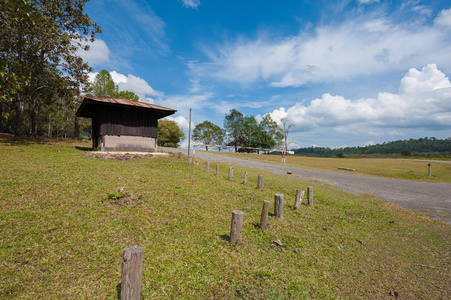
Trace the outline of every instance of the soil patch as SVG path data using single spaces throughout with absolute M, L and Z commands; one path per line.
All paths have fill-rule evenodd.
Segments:
M 116 153 L 106 152 L 107 153 L 93 152 L 84 152 L 85 156 L 94 158 L 98 159 L 111 160 L 115 160 L 124 161 L 137 158 L 147 158 L 157 156 L 151 153 L 139 153 L 141 154 L 133 153 L 124 153 L 120 152 Z

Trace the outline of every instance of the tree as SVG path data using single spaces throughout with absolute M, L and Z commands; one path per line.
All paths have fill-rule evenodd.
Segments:
M 241 137 L 242 135 L 242 128 L 244 120 L 243 114 L 237 110 L 236 109 L 232 109 L 229 114 L 225 116 L 224 127 L 229 138 L 229 144 L 235 146 L 235 152 L 237 152 L 237 147 L 239 146 Z
M 0 85 L 0 94 L 5 95 L 1 100 L 3 105 L 7 102 L 12 102 L 15 119 L 15 125 L 14 132 L 16 136 L 21 135 L 24 111 L 28 107 L 29 115 L 29 132 L 35 137 L 37 132 L 37 124 L 39 112 L 43 105 L 52 105 L 52 102 L 44 103 L 44 99 L 61 97 L 73 102 L 82 92 L 83 87 L 89 87 L 88 74 L 92 69 L 75 53 L 81 48 L 86 50 L 90 48 L 82 42 L 89 38 L 93 42 L 95 34 L 101 32 L 100 28 L 84 13 L 84 5 L 87 0 L 1 0 L 0 6 L 0 75 L 2 83 L 7 83 Z
M 139 101 L 139 97 L 133 92 L 127 90 L 123 91 L 119 91 L 118 85 L 115 84 L 110 73 L 107 70 L 103 69 L 96 76 L 92 86 L 92 92 L 93 96 L 97 97 L 108 98 L 123 98 L 132 100 Z
M 289 132 L 290 129 L 296 125 L 289 123 L 289 122 L 287 118 L 283 118 L 280 120 L 282 124 L 282 128 L 281 128 L 284 138 L 284 143 L 283 150 L 285 153 L 286 155 L 287 149 L 287 145 L 288 147 L 287 140 L 287 139 Z
M 123 98 L 135 101 L 139 101 L 139 96 L 138 96 L 133 92 L 127 90 L 125 91 L 119 91 L 116 96 L 118 98 Z
M 207 151 L 208 151 L 209 145 L 213 143 L 221 145 L 224 141 L 224 133 L 222 129 L 218 126 L 208 121 L 204 121 L 203 123 L 196 125 L 193 131 L 193 139 L 200 141 L 204 143 Z M 218 148 L 220 152 L 220 147 L 218 147 Z
M 239 139 L 240 143 L 241 146 L 249 148 L 252 147 L 259 147 L 259 138 L 261 131 L 261 129 L 258 124 L 254 116 L 250 115 L 245 117 L 244 116 L 241 128 L 241 134 Z M 253 152 L 248 149 L 247 148 L 246 152 Z
M 114 82 L 110 74 L 107 70 L 102 70 L 96 74 L 95 79 L 92 86 L 92 91 L 95 97 L 108 98 L 115 98 L 118 94 L 118 87 Z
M 175 121 L 169 120 L 163 120 L 158 120 L 158 146 L 170 147 L 177 148 L 179 147 L 179 143 L 185 139 L 185 135 Z
M 284 138 L 283 130 L 276 124 L 278 123 L 274 121 L 269 114 L 265 114 L 267 115 L 264 115 L 260 123 L 260 125 L 265 133 L 265 134 L 262 135 L 261 142 L 261 146 L 259 147 L 265 148 L 269 148 L 269 149 L 273 148 L 277 145 L 281 145 Z

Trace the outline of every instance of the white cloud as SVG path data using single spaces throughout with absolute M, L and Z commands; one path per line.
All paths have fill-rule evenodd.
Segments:
M 271 118 L 280 125 L 281 123 L 281 119 L 286 118 L 288 114 L 289 113 L 285 112 L 285 108 L 281 107 L 281 108 L 270 113 Z
M 358 0 L 359 3 L 364 4 L 374 3 L 373 2 L 379 3 L 380 0 Z
M 160 105 L 167 107 L 176 109 L 184 115 L 189 115 L 189 109 L 192 108 L 193 110 L 206 108 L 211 106 L 209 100 L 212 98 L 213 94 L 209 93 L 203 93 L 205 94 L 185 95 L 168 95 L 160 99 L 159 100 Z
M 110 74 L 113 80 L 116 84 L 123 83 L 127 83 L 127 76 L 124 75 L 116 72 L 116 71 L 113 70 Z
M 90 50 L 86 51 L 79 49 L 76 54 L 83 58 L 84 61 L 90 63 L 88 64 L 96 66 L 109 61 L 109 57 L 110 51 L 107 45 L 103 40 L 97 39 L 93 41 L 95 42 L 83 42 L 83 45 L 90 45 Z
M 139 77 L 129 74 L 127 76 L 119 73 L 113 70 L 110 74 L 114 82 L 119 86 L 119 90 L 127 90 L 133 92 L 139 96 L 140 101 L 153 103 L 155 100 L 151 97 L 159 98 L 163 97 L 163 93 L 154 89 L 143 79 Z
M 88 74 L 88 78 L 89 82 L 93 83 L 97 74 L 99 73 L 97 72 L 92 72 Z
M 130 19 L 131 23 L 123 23 L 116 19 L 118 18 L 108 20 L 110 23 L 117 27 L 118 41 L 121 49 L 125 48 L 128 52 L 133 51 L 133 48 L 155 46 L 158 50 L 168 51 L 169 47 L 166 42 L 166 32 L 165 34 L 166 23 L 155 12 L 148 1 L 118 1 L 121 12 L 125 17 Z M 141 30 L 136 30 L 137 27 Z
M 444 73 L 438 70 L 436 64 L 429 64 L 422 69 L 422 71 L 419 71 L 412 67 L 401 81 L 400 90 L 401 93 L 409 93 L 422 92 L 451 87 L 451 83 Z
M 302 132 L 311 131 L 316 129 L 331 130 L 341 133 L 353 134 L 365 132 L 369 135 L 378 136 L 385 134 L 395 135 L 399 133 L 399 129 L 406 128 L 433 128 L 440 129 L 451 128 L 451 84 L 447 77 L 433 63 L 424 67 L 421 71 L 410 69 L 401 81 L 399 94 L 385 93 L 379 93 L 377 98 L 367 98 L 355 100 L 350 100 L 340 96 L 334 96 L 327 93 L 320 98 L 314 99 L 307 106 L 300 103 L 286 109 L 282 107 L 270 113 L 272 118 L 279 122 L 281 118 L 285 117 L 297 126 L 292 131 Z
M 395 23 L 391 18 L 368 15 L 345 21 L 341 25 L 320 26 L 312 33 L 302 33 L 296 36 L 281 38 L 261 35 L 255 39 L 247 39 L 241 38 L 233 42 L 220 45 L 214 50 L 204 50 L 210 61 L 204 64 L 192 64 L 196 74 L 244 84 L 264 81 L 275 87 L 301 86 L 310 83 L 348 81 L 354 78 L 389 72 L 405 70 L 413 66 L 425 65 L 432 62 L 440 65 L 447 70 L 451 70 L 451 61 L 448 56 L 451 51 L 450 35 L 441 27 L 451 21 L 451 13 L 447 10 L 443 10 L 432 25 L 409 23 Z
M 191 85 L 190 91 L 189 92 L 193 94 L 200 92 L 202 88 L 200 84 L 198 79 L 190 79 Z
M 123 91 L 127 90 L 137 94 L 141 102 L 155 103 L 153 97 L 160 99 L 164 96 L 163 92 L 154 89 L 143 79 L 139 77 L 135 76 L 131 74 L 125 75 L 117 72 L 113 70 L 114 71 L 109 72 L 115 84 L 117 84 L 119 88 L 119 91 Z M 94 82 L 96 76 L 99 72 L 93 72 L 89 74 L 89 80 L 91 83 Z
M 432 14 L 432 10 L 422 5 L 417 5 L 413 7 L 413 11 L 416 11 L 420 13 L 420 15 L 429 16 Z
M 189 130 L 189 120 L 182 116 L 177 116 L 175 117 L 169 116 L 164 119 L 175 121 L 180 128 L 184 131 Z M 192 128 L 194 128 L 193 124 L 192 123 Z
M 181 0 L 183 4 L 184 7 L 197 8 L 200 4 L 200 0 Z
M 435 24 L 442 26 L 451 26 L 451 7 L 450 9 L 446 9 L 441 11 L 438 15 L 436 19 L 434 21 Z

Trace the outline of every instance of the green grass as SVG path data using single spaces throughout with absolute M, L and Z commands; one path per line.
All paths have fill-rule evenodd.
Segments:
M 263 192 L 256 191 L 257 177 L 261 171 L 235 167 L 233 181 L 227 181 L 228 165 L 220 165 L 220 175 L 216 176 L 213 162 L 207 175 L 203 161 L 196 160 L 194 166 L 188 166 L 186 158 L 169 157 L 132 159 L 125 161 L 96 159 L 83 154 L 87 143 L 52 141 L 37 143 L 2 139 L 0 145 L 0 299 L 117 299 L 121 275 L 121 253 L 123 248 L 133 245 L 144 246 L 143 299 L 354 299 L 358 298 L 391 299 L 394 292 L 404 299 L 446 299 L 451 297 L 450 253 L 451 245 L 451 227 L 427 216 L 376 200 L 370 195 L 353 195 L 320 185 L 314 185 L 314 208 L 302 205 L 300 210 L 292 211 L 296 189 L 305 189 L 313 184 L 290 177 L 266 174 Z M 232 210 L 244 211 L 243 241 L 238 245 L 228 243 Z M 270 200 L 270 228 L 263 233 L 258 227 L 263 200 Z M 277 192 L 285 195 L 284 220 L 272 217 L 274 196 Z M 249 172 L 247 186 L 242 184 L 245 170 Z M 122 193 L 117 192 L 118 176 L 121 186 L 127 185 Z M 283 247 L 272 245 L 275 239 L 281 240 Z
M 451 164 L 439 162 L 429 162 L 432 166 L 432 176 L 428 177 L 428 162 L 409 159 L 383 158 L 326 158 L 287 155 L 285 165 L 304 168 L 329 171 L 333 172 L 352 173 L 349 171 L 338 169 L 338 167 L 354 169 L 353 174 L 373 176 L 397 179 L 402 179 L 432 182 L 451 182 Z M 229 155 L 246 159 L 252 158 L 268 162 L 281 164 L 281 155 L 262 155 L 241 153 L 223 152 L 219 152 L 220 154 Z

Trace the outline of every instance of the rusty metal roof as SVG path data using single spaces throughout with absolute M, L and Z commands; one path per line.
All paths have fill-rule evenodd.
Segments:
M 92 112 L 94 107 L 100 105 L 105 105 L 124 106 L 136 108 L 149 109 L 153 110 L 158 112 L 159 118 L 162 118 L 174 114 L 177 110 L 172 109 L 148 103 L 141 102 L 123 98 L 105 98 L 89 97 L 85 97 L 82 103 L 75 114 L 79 117 L 92 117 Z

